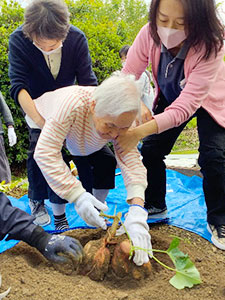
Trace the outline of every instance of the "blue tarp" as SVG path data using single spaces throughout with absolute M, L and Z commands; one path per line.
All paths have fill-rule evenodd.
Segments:
M 202 187 L 202 179 L 197 176 L 188 177 L 178 172 L 171 170 L 167 170 L 167 192 L 166 199 L 168 210 L 167 219 L 159 219 L 149 220 L 148 223 L 164 222 L 184 229 L 195 233 L 210 241 L 210 235 L 205 227 L 207 226 L 206 219 L 206 209 Z M 121 211 L 123 214 L 122 222 L 124 219 L 124 215 L 127 211 L 129 207 L 125 200 L 126 198 L 126 191 L 124 185 L 122 176 L 118 175 L 116 178 L 116 186 L 114 190 L 111 190 L 107 198 L 107 202 L 109 209 L 106 213 L 112 216 L 116 212 Z M 66 204 L 66 214 L 71 229 L 84 228 L 90 228 L 86 224 L 77 214 L 73 204 Z M 30 211 L 28 204 L 28 197 L 26 195 L 19 199 L 16 199 L 12 197 L 9 197 L 13 205 L 22 209 L 29 213 Z M 6 241 L 4 240 L 0 242 L 0 253 L 14 246 L 18 241 Z M 43 228 L 47 231 L 53 232 L 54 230 L 53 217 L 50 203 L 47 199 L 46 205 L 52 221 L 49 225 Z

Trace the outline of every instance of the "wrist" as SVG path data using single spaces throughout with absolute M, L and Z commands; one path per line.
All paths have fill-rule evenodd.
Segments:
M 36 124 L 41 128 L 43 128 L 45 123 L 45 121 L 39 114 L 38 116 L 33 119 L 33 120 L 35 123 Z
M 152 120 L 141 125 L 137 127 L 137 134 L 138 134 L 140 139 L 142 139 L 147 136 L 150 135 L 159 133 L 158 132 L 158 126 L 154 118 Z
M 131 204 L 130 207 L 138 207 L 142 209 L 146 212 L 147 212 L 147 208 L 146 210 L 143 206 L 136 204 Z
M 142 198 L 136 197 L 130 200 L 130 205 L 138 205 L 142 207 L 144 207 L 144 200 Z
M 51 238 L 51 235 L 49 233 L 45 232 L 43 228 L 39 226 L 36 226 L 32 233 L 28 242 L 27 242 L 30 246 L 34 247 L 40 251 L 42 253 L 44 251 L 47 244 Z

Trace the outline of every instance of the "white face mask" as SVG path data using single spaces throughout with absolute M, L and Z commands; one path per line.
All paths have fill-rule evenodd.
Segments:
M 165 27 L 157 26 L 157 32 L 161 41 L 167 49 L 170 49 L 175 47 L 179 45 L 186 39 L 186 35 L 184 30 L 179 30 Z
M 38 47 L 35 43 L 34 41 L 33 43 L 37 49 L 39 49 L 43 54 L 48 55 L 55 53 L 61 48 L 62 48 L 63 44 L 61 42 L 60 46 L 55 49 L 54 49 L 50 51 L 45 51 Z

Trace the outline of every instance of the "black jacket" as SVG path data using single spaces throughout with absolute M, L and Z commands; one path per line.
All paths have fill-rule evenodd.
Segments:
M 11 83 L 10 95 L 18 104 L 18 94 L 21 89 L 25 89 L 30 95 L 32 99 L 35 99 L 46 92 L 75 84 L 86 86 L 97 86 L 97 79 L 92 69 L 92 65 L 87 40 L 83 32 L 74 26 L 71 25 L 65 41 L 63 42 L 61 63 L 59 73 L 56 79 L 54 79 L 47 65 L 43 54 L 29 39 L 25 37 L 22 31 L 22 25 L 11 34 L 9 41 L 9 75 Z
M 30 242 L 31 236 L 34 230 L 37 226 L 33 223 L 34 218 L 24 211 L 20 210 L 19 208 L 13 207 L 12 206 L 8 198 L 1 192 L 0 193 L 0 240 L 1 240 L 8 234 L 7 240 L 13 239 L 17 240 L 21 240 L 25 242 L 30 244 Z

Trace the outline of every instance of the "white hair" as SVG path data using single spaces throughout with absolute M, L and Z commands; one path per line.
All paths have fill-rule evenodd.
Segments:
M 139 113 L 140 111 L 141 92 L 140 87 L 138 83 L 135 79 L 134 75 L 126 75 L 121 73 L 116 72 L 116 74 L 111 75 L 108 79 L 104 80 L 94 91 L 93 97 L 96 102 L 95 110 L 96 116 L 100 117 L 109 116 L 115 117 L 120 115 L 126 112 L 135 112 Z

